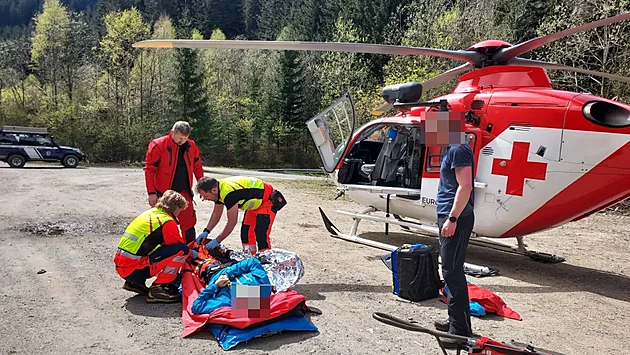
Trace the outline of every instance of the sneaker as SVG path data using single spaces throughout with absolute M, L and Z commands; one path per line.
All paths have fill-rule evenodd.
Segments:
M 174 303 L 181 302 L 181 295 L 177 289 L 170 284 L 153 284 L 150 288 L 147 296 L 146 301 L 150 303 Z
M 124 285 L 123 284 L 123 289 L 130 291 L 135 292 L 142 295 L 147 295 L 149 291 L 149 288 L 143 283 L 132 282 L 126 281 Z

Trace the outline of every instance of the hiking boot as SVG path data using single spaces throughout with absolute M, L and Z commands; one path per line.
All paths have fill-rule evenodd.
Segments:
M 437 331 L 447 332 L 449 331 L 450 323 L 447 319 L 446 321 L 436 321 L 435 320 L 434 325 Z
M 123 284 L 123 289 L 130 291 L 135 292 L 142 295 L 147 295 L 149 291 L 149 289 L 146 285 L 145 283 L 141 283 L 133 282 L 126 281 L 124 285 Z
M 150 288 L 147 296 L 146 301 L 150 303 L 174 303 L 181 302 L 181 295 L 177 289 L 170 284 L 153 284 Z

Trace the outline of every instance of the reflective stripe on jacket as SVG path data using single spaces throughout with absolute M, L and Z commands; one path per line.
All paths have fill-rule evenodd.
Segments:
M 223 179 L 218 179 L 219 189 L 218 203 L 223 204 L 229 209 L 236 204 L 243 210 L 253 210 L 259 208 L 264 201 L 269 199 L 273 189 L 271 185 L 258 178 L 252 177 L 235 176 Z
M 168 213 L 158 208 L 152 208 L 142 213 L 131 222 L 126 229 L 118 244 L 119 252 L 130 258 L 134 258 L 134 256 L 143 256 L 147 255 L 156 248 L 157 248 L 164 239 L 161 232 L 162 226 L 169 221 L 175 221 L 173 217 Z

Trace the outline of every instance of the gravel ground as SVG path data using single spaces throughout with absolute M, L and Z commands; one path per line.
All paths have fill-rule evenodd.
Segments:
M 149 305 L 142 298 L 122 289 L 122 281 L 115 272 L 112 260 L 120 234 L 133 218 L 148 207 L 141 169 L 91 168 L 63 169 L 53 165 L 11 169 L 4 165 L 0 169 L 0 273 L 2 280 L 0 291 L 0 354 L 191 354 L 223 352 L 208 331 L 182 340 L 181 305 Z M 584 220 L 532 236 L 525 241 L 533 249 L 564 255 L 568 260 L 559 264 L 543 264 L 523 257 L 470 246 L 467 262 L 500 269 L 500 276 L 468 279 L 473 283 L 492 290 L 524 318 L 520 322 L 490 315 L 472 320 L 475 332 L 503 342 L 529 343 L 540 349 L 566 354 L 629 354 L 630 336 L 624 331 L 630 322 L 630 265 L 627 261 L 630 238 L 626 232 L 630 217 L 597 214 Z M 446 316 L 446 306 L 437 299 L 411 304 L 403 302 L 391 293 L 391 274 L 379 258 L 385 251 L 329 237 L 324 229 L 317 207 L 321 206 L 335 224 L 344 231 L 349 230 L 351 219 L 334 213 L 336 209 L 359 210 L 360 206 L 344 197 L 334 201 L 335 191 L 323 181 L 271 180 L 284 194 L 290 204 L 278 214 L 272 236 L 273 246 L 298 253 L 305 265 L 305 275 L 295 289 L 308 297 L 308 304 L 321 310 L 323 314 L 310 316 L 320 332 L 287 333 L 250 341 L 229 351 L 236 354 L 379 354 L 441 354 L 433 336 L 403 330 L 377 322 L 371 317 L 374 311 L 384 312 L 428 326 Z M 407 233 L 393 225 L 385 236 L 383 225 L 365 221 L 358 227 L 362 236 L 398 245 L 407 242 L 423 242 L 436 245 L 437 240 Z M 213 204 L 197 199 L 198 231 L 207 222 Z M 240 223 L 226 243 L 229 247 L 238 248 Z

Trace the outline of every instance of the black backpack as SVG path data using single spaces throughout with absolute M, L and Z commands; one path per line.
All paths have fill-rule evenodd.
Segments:
M 408 247 L 400 248 L 393 251 L 389 257 L 385 256 L 383 261 L 393 273 L 393 293 L 404 299 L 412 301 L 420 301 L 438 297 L 440 290 L 445 283 L 441 280 L 438 271 L 438 253 L 433 246 L 421 244 L 415 244 Z

